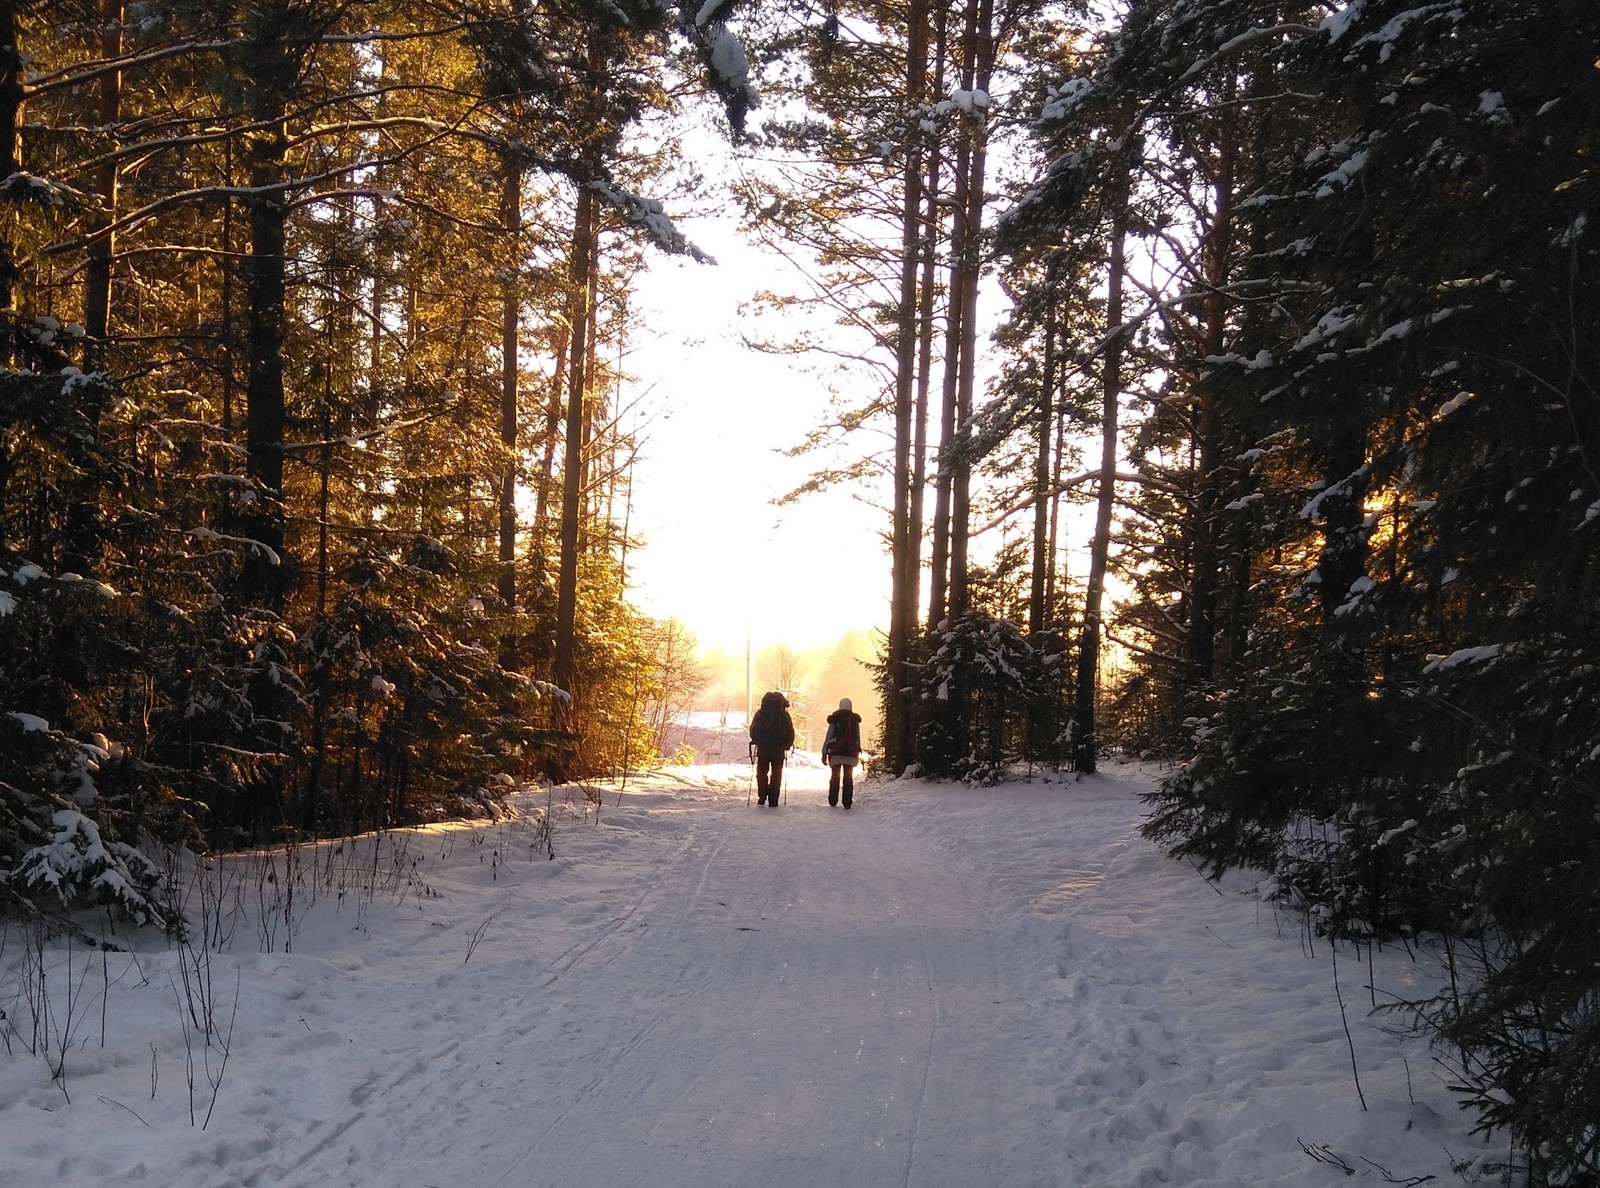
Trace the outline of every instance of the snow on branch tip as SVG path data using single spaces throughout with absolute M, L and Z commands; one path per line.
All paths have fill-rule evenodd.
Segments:
M 701 263 L 716 264 L 716 259 L 692 243 L 676 226 L 659 201 L 646 198 L 622 189 L 604 180 L 594 180 L 587 184 L 603 202 L 622 213 L 629 224 L 643 230 L 658 247 L 671 254 L 687 255 Z
M 737 0 L 703 0 L 697 5 L 695 0 L 684 0 L 679 19 L 681 31 L 697 48 L 708 75 L 710 86 L 723 100 L 735 138 L 743 138 L 746 114 L 759 105 L 759 97 L 751 82 L 750 61 L 740 38 L 728 28 L 726 19 Z

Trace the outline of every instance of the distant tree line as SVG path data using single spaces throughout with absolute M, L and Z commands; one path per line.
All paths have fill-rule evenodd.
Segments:
M 741 55 L 717 12 L 639 2 L 523 5 L 396 0 L 6 0 L 0 3 L 0 761 L 0 887 L 8 909 L 25 910 L 33 894 L 18 863 L 51 841 L 124 846 L 149 838 L 219 847 L 359 830 L 489 809 L 511 782 L 532 775 L 578 776 L 652 755 L 693 664 L 681 627 L 649 621 L 625 602 L 632 439 L 615 359 L 628 326 L 627 287 L 647 247 L 693 253 L 647 190 L 672 186 L 670 141 L 649 137 L 695 78 L 720 94 L 736 127 L 751 99 Z
M 1298 4 L 1251 0 L 1141 0 L 1105 8 L 1030 0 L 895 0 L 831 6 L 822 35 L 788 49 L 794 105 L 783 127 L 786 176 L 747 197 L 752 225 L 815 247 L 814 291 L 853 332 L 846 400 L 811 444 L 874 443 L 830 458 L 816 482 L 884 476 L 896 595 L 881 671 L 889 766 L 981 782 L 1028 759 L 1090 772 L 1108 746 L 1184 761 L 1151 799 L 1148 835 L 1214 872 L 1249 863 L 1334 935 L 1371 941 L 1439 929 L 1451 942 L 1456 986 L 1418 1008 L 1458 1067 L 1465 1102 L 1516 1139 L 1532 1183 L 1593 1183 L 1600 1177 L 1600 487 L 1600 70 L 1600 8 L 1584 0 Z M 1010 306 L 990 349 L 973 344 L 981 275 L 998 283 Z M 1086 526 L 1091 547 L 1070 575 L 1063 564 L 1067 517 Z

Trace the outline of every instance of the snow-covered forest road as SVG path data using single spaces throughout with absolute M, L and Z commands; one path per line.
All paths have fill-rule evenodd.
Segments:
M 865 792 L 851 812 L 827 807 L 818 769 L 794 765 L 785 807 L 747 808 L 741 768 L 675 769 L 606 793 L 600 813 L 569 805 L 548 860 L 532 820 L 391 835 L 388 854 L 346 850 L 362 868 L 388 872 L 376 893 L 321 893 L 297 909 L 290 952 L 247 953 L 264 926 L 242 924 L 209 975 L 230 1052 L 209 1125 L 190 1125 L 178 1022 L 181 953 L 152 947 L 109 991 L 111 1022 L 102 1048 L 97 1021 L 67 1058 L 67 1100 L 43 1063 L 13 1053 L 0 1080 L 0 1182 L 419 1188 L 677 1186 L 974 1188 L 1005 1185 L 1347 1184 L 1349 1176 L 1454 1179 L 1450 1163 L 1482 1157 L 1424 1045 L 1391 1035 L 1370 1004 L 1424 988 L 1432 966 L 1425 953 L 1378 952 L 1373 992 L 1366 953 L 1332 955 L 1259 900 L 1246 880 L 1216 888 L 1137 837 L 1138 791 L 1151 777 L 1130 767 L 1087 781 L 972 789 L 907 782 Z M 201 1061 L 200 1114 L 212 1097 Z
M 584 929 L 547 936 L 534 895 L 509 894 L 487 937 L 442 1002 L 419 984 L 413 1009 L 378 1028 L 396 1050 L 304 1135 L 280 1136 L 250 1183 L 488 1185 L 788 1185 L 1052 1183 L 1049 1131 L 1025 1100 L 1045 1092 L 1027 1072 L 1036 1009 L 998 945 L 1000 914 L 958 866 L 877 812 L 826 808 L 815 768 L 792 771 L 789 803 L 777 810 L 748 808 L 735 796 L 696 813 L 695 828 L 657 832 L 653 865 L 635 882 L 597 896 Z M 455 956 L 460 937 L 437 937 Z

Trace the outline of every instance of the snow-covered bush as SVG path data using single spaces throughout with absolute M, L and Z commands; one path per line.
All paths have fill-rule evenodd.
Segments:
M 1025 756 L 1030 728 L 1042 703 L 1052 706 L 1051 721 L 1060 720 L 1060 663 L 1048 663 L 1018 624 L 973 611 L 932 632 L 926 643 L 927 657 L 916 666 L 918 722 L 914 757 L 924 775 L 936 778 L 956 778 L 985 786 L 999 781 L 1008 765 Z
M 117 796 L 103 797 L 95 778 L 111 751 L 107 741 L 82 743 L 68 737 L 37 715 L 13 711 L 0 714 L 0 885 L 7 899 L 0 912 L 102 905 L 132 923 L 168 925 L 173 917 L 164 903 L 159 869 L 147 856 L 103 828 L 103 822 L 118 818 Z
M 24 853 L 15 872 L 10 877 L 14 885 L 33 893 L 47 892 L 66 909 L 88 905 L 110 905 L 136 924 L 167 924 L 172 917 L 160 897 L 161 872 L 143 853 L 124 843 L 104 840 L 96 823 L 76 810 L 62 809 L 52 814 L 53 833 L 49 841 Z

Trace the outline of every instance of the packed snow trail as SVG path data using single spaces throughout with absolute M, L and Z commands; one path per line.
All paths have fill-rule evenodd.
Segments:
M 747 807 L 749 766 L 657 771 L 605 789 L 599 809 L 577 789 L 517 797 L 521 818 L 390 833 L 210 863 L 202 880 L 220 953 L 145 936 L 134 954 L 58 946 L 47 951 L 52 1056 L 32 1053 L 26 1019 L 44 978 L 19 932 L 0 938 L 0 997 L 9 1055 L 0 1059 L 0 1186 L 148 1184 L 179 1188 L 1137 1188 L 1497 1182 L 1503 1147 L 1470 1134 L 1472 1119 L 1453 1108 L 1448 1066 L 1375 1007 L 1431 995 L 1444 981 L 1430 944 L 1336 951 L 1265 900 L 1246 873 L 1213 885 L 1139 836 L 1140 795 L 1159 773 L 1126 765 L 1083 780 L 1051 775 L 983 790 L 910 780 L 860 789 L 853 810 L 828 809 L 816 764 L 791 766 L 784 807 Z M 554 810 L 554 859 L 538 821 Z M 210 1046 L 195 1031 L 203 1018 L 216 1027 Z
M 250 1184 L 518 1185 L 811 1188 L 821 1185 L 1041 1185 L 1055 1182 L 1040 1110 L 1026 1107 L 1033 1008 L 997 952 L 998 921 L 982 894 L 945 856 L 861 805 L 849 811 L 825 805 L 814 772 L 791 771 L 789 804 L 766 810 L 726 798 L 582 940 L 558 952 L 541 938 L 536 904 L 514 923 L 498 915 L 495 947 L 510 952 L 503 986 L 461 1003 L 448 1036 L 421 1060 L 402 1060 L 404 1095 L 387 1105 L 373 1085 L 300 1143 L 280 1143 Z M 406 1035 L 427 1029 L 396 1019 Z

